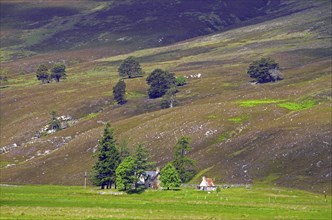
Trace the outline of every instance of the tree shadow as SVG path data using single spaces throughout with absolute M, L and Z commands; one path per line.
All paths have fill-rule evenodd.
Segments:
M 138 188 L 128 190 L 127 193 L 130 194 L 140 194 L 144 192 L 145 191 L 145 187 L 136 187 Z

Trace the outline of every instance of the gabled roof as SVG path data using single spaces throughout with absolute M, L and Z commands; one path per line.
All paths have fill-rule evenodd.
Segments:
M 156 178 L 159 174 L 159 172 L 155 171 L 145 171 L 145 176 L 146 178 L 150 178 L 152 180 Z
M 212 178 L 206 178 L 207 186 L 215 186 Z
M 200 186 L 207 187 L 211 187 L 215 186 L 212 178 L 208 178 L 202 177 L 202 183 L 201 181 Z

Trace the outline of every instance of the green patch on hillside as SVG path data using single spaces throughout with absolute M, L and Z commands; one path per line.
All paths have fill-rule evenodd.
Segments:
M 212 114 L 210 115 L 209 116 L 208 114 L 207 119 L 216 119 L 218 117 L 216 115 Z
M 318 102 L 314 99 L 308 99 L 298 102 L 287 102 L 278 104 L 279 107 L 285 108 L 292 111 L 297 111 L 309 109 L 318 104 Z
M 139 98 L 140 97 L 145 97 L 146 95 L 145 93 L 137 91 L 130 91 L 132 92 L 127 92 L 126 95 L 127 99 Z
M 35 54 L 37 53 L 26 50 L 16 50 L 11 48 L 11 49 L 8 50 L 4 49 L 0 49 L 0 62 L 10 61 L 11 60 L 15 58 L 20 58 L 27 57 L 33 55 L 37 55 Z
M 252 107 L 265 104 L 274 104 L 282 102 L 286 101 L 285 100 L 279 99 L 258 99 L 254 100 L 249 100 L 241 101 L 237 102 L 240 103 L 240 106 L 245 107 Z
M 214 167 L 212 166 L 213 167 L 209 167 L 205 169 L 200 171 L 200 172 L 196 174 L 194 178 L 190 181 L 191 184 L 195 184 L 200 182 L 202 178 L 203 175 L 204 177 L 205 173 L 206 173 Z
M 270 173 L 269 175 L 263 178 L 261 178 L 254 181 L 255 185 L 260 186 L 268 186 L 273 184 L 280 176 L 280 174 L 274 173 Z
M 245 114 L 235 117 L 230 118 L 227 120 L 235 123 L 242 123 L 249 120 L 249 115 Z
M 99 113 L 91 113 L 87 115 L 82 119 L 87 121 L 94 118 L 98 116 Z
M 229 132 L 226 132 L 222 134 L 218 137 L 218 141 L 219 143 L 222 142 L 226 141 L 229 137 L 230 139 L 230 135 L 231 136 Z
M 14 78 L 12 78 L 10 79 L 8 84 L 12 87 L 15 88 L 23 87 L 27 87 L 35 85 L 42 84 L 34 77 L 36 76 L 30 75 L 21 75 L 21 76 Z M 46 86 L 47 86 L 47 84 L 43 85 Z
M 1 169 L 7 166 L 10 162 L 6 161 L 0 161 L 0 169 Z
M 251 147 L 245 147 L 241 149 L 237 151 L 236 151 L 229 155 L 229 157 L 232 157 L 230 158 L 235 157 L 239 155 L 249 149 Z
M 2 62 L 10 60 L 15 52 L 7 50 L 0 49 L 0 62 Z

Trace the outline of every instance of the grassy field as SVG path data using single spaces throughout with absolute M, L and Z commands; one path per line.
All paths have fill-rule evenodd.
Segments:
M 331 219 L 331 199 L 329 195 L 326 200 L 323 195 L 316 194 L 303 191 L 281 188 L 270 188 L 257 186 L 248 188 L 233 188 L 223 189 L 219 192 L 206 192 L 183 188 L 178 191 L 159 191 L 149 190 L 143 193 L 130 195 L 111 190 L 102 191 L 95 188 L 84 188 L 76 186 L 53 186 L 47 185 L 17 186 L 1 185 L 1 212 L 0 219 L 302 219 Z

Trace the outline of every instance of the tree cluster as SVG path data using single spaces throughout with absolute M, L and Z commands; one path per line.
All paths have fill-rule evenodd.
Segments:
M 184 136 L 179 139 L 173 150 L 173 160 L 166 165 L 161 171 L 160 175 L 161 185 L 167 189 L 171 188 L 180 187 L 181 183 L 185 183 L 189 181 L 193 178 L 196 173 L 195 161 L 187 156 L 186 154 L 190 152 L 191 148 L 189 145 L 190 141 L 190 137 Z
M 161 69 L 156 69 L 151 72 L 151 74 L 147 77 L 146 81 L 149 86 L 148 93 L 149 98 L 153 99 L 163 97 L 161 104 L 161 108 L 171 108 L 177 105 L 178 102 L 176 98 L 176 93 L 179 91 L 175 88 L 178 86 L 182 86 L 186 84 L 186 77 L 175 77 L 174 73 L 167 72 Z M 127 57 L 121 64 L 118 70 L 120 77 L 126 77 L 131 78 L 143 75 L 142 69 L 138 61 L 136 61 L 134 57 Z M 125 95 L 126 91 L 125 90 L 126 86 L 122 78 L 116 85 L 113 90 L 114 99 L 121 105 L 126 103 Z
M 60 79 L 66 78 L 66 67 L 64 64 L 60 63 L 56 63 L 49 71 L 48 67 L 46 65 L 42 64 L 39 66 L 36 72 L 36 76 L 38 80 L 40 80 L 43 84 L 48 83 L 49 83 L 53 80 L 57 81 L 55 82 L 60 82 Z
M 139 144 L 136 149 L 135 155 L 131 156 L 125 142 L 118 146 L 114 133 L 114 132 L 109 123 L 107 123 L 102 137 L 99 142 L 98 149 L 95 155 L 97 158 L 96 162 L 92 169 L 92 180 L 93 184 L 101 187 L 101 189 L 107 188 L 111 188 L 113 184 L 118 190 L 128 191 L 137 189 L 137 182 L 140 175 L 147 169 L 151 167 L 151 164 L 148 160 L 148 154 L 143 145 Z
M 186 136 L 182 136 L 178 141 L 173 150 L 173 159 L 172 163 L 178 172 L 181 180 L 183 182 L 187 182 L 191 180 L 195 175 L 196 174 L 195 165 L 195 161 L 187 156 L 187 155 L 192 149 L 190 145 L 189 146 L 190 140 L 190 138 Z
M 139 177 L 144 176 L 146 171 L 152 168 L 153 163 L 149 162 L 149 154 L 141 143 L 136 148 L 135 154 L 131 156 L 125 142 L 119 145 L 116 142 L 114 132 L 109 123 L 107 123 L 102 137 L 99 142 L 98 149 L 95 155 L 97 158 L 96 162 L 92 169 L 92 177 L 91 177 L 93 184 L 101 187 L 101 189 L 110 188 L 114 185 L 118 190 L 130 192 L 140 191 L 138 183 L 137 185 Z M 191 149 L 189 145 L 190 137 L 182 137 L 173 148 L 173 160 L 161 170 L 160 175 L 161 185 L 167 189 L 177 187 L 179 187 L 181 183 L 189 181 L 195 174 L 195 162 L 186 155 Z

